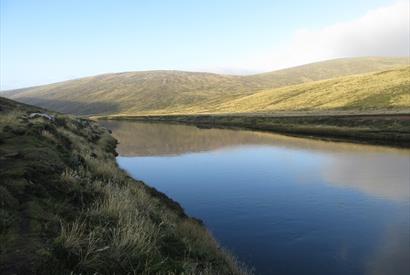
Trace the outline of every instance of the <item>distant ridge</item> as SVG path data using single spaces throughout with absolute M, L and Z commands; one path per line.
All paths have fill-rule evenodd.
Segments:
M 184 113 L 241 112 L 272 112 L 277 111 L 337 109 L 373 109 L 410 108 L 405 92 L 409 90 L 409 70 L 405 68 L 409 63 L 409 57 L 362 57 L 330 60 L 267 73 L 245 76 L 219 75 L 220 74 L 176 71 L 148 71 L 107 74 L 66 81 L 47 85 L 8 91 L 2 94 L 12 99 L 66 113 L 85 115 L 119 115 Z M 321 102 L 316 105 L 312 104 L 312 97 L 325 96 L 338 103 Z M 354 76 L 355 75 L 383 71 L 394 70 L 386 75 L 373 74 Z M 342 104 L 338 97 L 347 95 L 351 99 Z M 315 95 L 311 90 L 319 90 L 322 92 Z M 335 78 L 340 79 L 326 82 L 320 81 Z M 295 93 L 304 94 L 304 96 L 299 95 L 295 101 Z M 345 88 L 340 82 L 348 83 Z M 291 88 L 292 84 L 300 86 Z M 379 98 L 390 98 L 384 101 Z M 402 102 L 391 102 L 399 99 Z M 371 98 L 363 101 L 362 98 Z M 356 102 L 354 96 L 358 96 Z

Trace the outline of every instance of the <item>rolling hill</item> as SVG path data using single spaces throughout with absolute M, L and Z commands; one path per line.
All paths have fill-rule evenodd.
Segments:
M 62 112 L 84 115 L 118 115 L 191 113 L 260 112 L 335 109 L 371 109 L 410 108 L 409 100 L 405 93 L 409 86 L 408 71 L 403 66 L 409 65 L 409 58 L 364 57 L 332 60 L 266 73 L 247 76 L 217 75 L 219 74 L 173 71 L 158 71 L 130 72 L 101 75 L 30 88 L 8 91 L 4 95 L 16 100 Z M 391 71 L 385 74 L 357 75 L 387 70 Z
M 264 112 L 305 111 L 346 110 L 369 111 L 373 110 L 410 109 L 410 66 L 402 68 L 379 72 L 335 78 L 327 80 L 317 81 L 268 90 L 219 104 L 208 111 L 220 113 L 247 112 Z

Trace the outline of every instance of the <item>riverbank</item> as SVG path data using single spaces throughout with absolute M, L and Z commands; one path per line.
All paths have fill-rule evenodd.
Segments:
M 35 107 L 0 98 L 0 199 L 0 238 L 0 274 L 7 274 L 187 274 L 247 274 L 246 270 L 227 252 L 221 248 L 199 220 L 187 216 L 179 204 L 143 182 L 134 180 L 118 167 L 115 159 L 117 142 L 105 128 L 90 120 L 56 113 Z
M 259 115 L 255 114 L 247 115 L 160 115 L 138 116 L 116 116 L 96 117 L 97 119 L 120 120 L 131 120 L 152 122 L 177 123 L 195 125 L 199 127 L 234 128 L 272 132 L 295 136 L 324 139 L 328 139 L 334 141 L 345 141 L 359 143 L 384 145 L 410 148 L 410 114 L 375 114 L 320 114 L 298 115 L 299 114 L 277 116 L 269 115 Z

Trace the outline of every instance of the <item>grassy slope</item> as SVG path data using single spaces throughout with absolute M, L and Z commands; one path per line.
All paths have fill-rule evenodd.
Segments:
M 326 80 L 312 82 L 264 91 L 248 96 L 226 102 L 207 110 L 211 112 L 253 112 L 308 111 L 341 110 L 356 110 L 360 111 L 398 109 L 410 109 L 410 67 L 405 67 L 399 69 L 367 74 L 343 77 Z
M 149 274 L 156 273 L 171 274 L 175 273 L 196 274 L 237 274 L 242 272 L 230 255 L 220 249 L 214 239 L 198 221 L 186 216 L 181 207 L 161 193 L 129 177 L 117 167 L 114 156 L 116 143 L 107 130 L 88 120 L 56 114 L 54 121 L 43 118 L 29 118 L 29 113 L 46 111 L 0 98 L 0 222 L 0 274 Z
M 265 90 L 225 101 L 221 101 L 212 103 L 198 104 L 187 107 L 182 106 L 156 110 L 149 113 L 154 115 L 173 114 L 198 114 L 203 113 L 212 114 L 231 113 L 229 114 L 242 113 L 269 113 L 312 112 L 316 113 L 334 111 L 351 111 L 358 112 L 362 111 L 367 112 L 376 111 L 380 112 L 391 111 L 410 111 L 410 66 L 390 70 L 336 78 Z
M 171 71 L 134 72 L 104 75 L 8 92 L 6 94 L 14 99 L 63 112 L 88 115 L 129 114 L 189 113 L 223 111 L 234 112 L 238 111 L 230 107 L 230 102 L 240 102 L 240 98 L 252 95 L 263 90 L 272 89 L 297 84 L 360 73 L 365 73 L 390 69 L 409 64 L 408 58 L 351 58 L 326 61 L 268 73 L 249 76 L 231 76 L 203 73 L 198 73 Z M 238 110 L 249 109 L 245 106 L 238 106 Z M 255 105 L 251 111 L 258 111 L 259 106 Z
M 324 61 L 296 67 L 252 76 L 260 81 L 270 81 L 277 83 L 276 87 L 280 87 L 308 82 L 321 80 L 344 76 L 380 71 L 389 70 L 398 66 L 404 66 L 409 65 L 409 58 L 369 57 L 363 57 L 359 58 L 346 58 Z

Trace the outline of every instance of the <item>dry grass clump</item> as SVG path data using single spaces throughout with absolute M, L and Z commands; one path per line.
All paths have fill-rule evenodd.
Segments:
M 20 110 L 12 110 L 12 111 L 0 114 L 0 125 L 9 125 L 9 126 L 17 124 L 21 118 L 25 115 L 25 112 L 24 112 Z
M 61 175 L 61 180 L 66 183 L 69 184 L 74 184 L 78 182 L 80 178 L 80 176 L 77 171 L 74 170 L 69 168 L 66 168 Z
M 79 270 L 85 269 L 102 264 L 101 258 L 99 254 L 98 243 L 101 241 L 94 232 L 87 232 L 87 223 L 83 220 L 79 219 L 69 224 L 62 224 L 60 236 L 55 241 L 57 249 L 60 249 L 59 253 L 64 252 L 63 256 L 67 257 L 65 265 L 70 262 L 74 265 L 70 267 Z
M 124 180 L 124 176 L 123 172 L 119 170 L 115 163 L 112 162 L 102 161 L 96 158 L 89 155 L 86 155 L 84 159 L 86 163 L 91 174 L 95 177 L 101 178 L 106 181 L 111 180 L 116 182 L 120 182 Z
M 143 271 L 149 270 L 152 266 L 151 260 L 161 257 L 155 250 L 156 246 L 155 243 L 157 232 L 158 231 L 147 216 L 140 212 L 134 197 L 125 187 L 114 186 L 113 184 L 99 187 L 103 195 L 101 200 L 82 213 L 81 216 L 71 223 L 61 225 L 61 233 L 56 242 L 55 246 L 58 253 L 69 259 L 67 268 L 79 272 L 86 270 L 90 272 L 95 272 L 102 270 L 115 272 L 123 269 L 131 273 L 138 274 Z
M 41 134 L 44 138 L 49 139 L 49 140 L 54 142 L 55 143 L 59 142 L 58 141 L 58 140 L 54 135 L 54 134 L 47 130 L 43 130 L 42 129 Z

